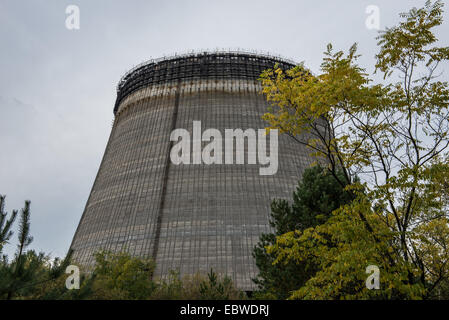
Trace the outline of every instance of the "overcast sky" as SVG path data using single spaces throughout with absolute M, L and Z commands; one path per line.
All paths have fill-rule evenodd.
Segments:
M 56 0 L 0 0 L 0 194 L 7 194 L 6 211 L 22 208 L 24 199 L 31 199 L 32 217 L 31 231 L 35 240 L 31 247 L 56 256 L 63 256 L 67 251 L 85 205 L 103 154 L 111 128 L 116 85 L 122 75 L 133 66 L 147 59 L 191 50 L 223 48 L 240 48 L 272 52 L 305 64 L 317 74 L 327 42 L 332 42 L 335 48 L 347 50 L 352 43 L 358 42 L 362 65 L 372 72 L 378 31 L 365 27 L 367 5 L 377 5 L 380 11 L 380 29 L 396 24 L 399 20 L 398 14 L 414 6 L 422 6 L 426 1 L 358 0 L 283 1 L 209 0 L 205 1 L 141 0 L 114 1 L 110 0 L 66 1 Z M 65 25 L 67 5 L 76 4 L 80 10 L 80 30 L 68 30 Z M 449 20 L 437 30 L 442 45 L 448 45 L 449 25 Z M 10 245 L 6 251 L 11 254 L 16 247 Z M 16 233 L 12 243 L 16 244 Z

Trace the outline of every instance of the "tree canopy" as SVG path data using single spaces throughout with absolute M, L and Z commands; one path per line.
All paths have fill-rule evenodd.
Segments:
M 342 51 L 336 51 L 328 44 L 319 75 L 314 75 L 301 65 L 285 72 L 278 68 L 265 71 L 260 78 L 268 100 L 274 102 L 272 110 L 263 116 L 270 125 L 313 150 L 313 155 L 328 164 L 327 170 L 347 189 L 357 194 L 357 198 L 350 204 L 341 207 L 323 224 L 304 230 L 291 231 L 278 237 L 276 243 L 267 251 L 277 255 L 276 264 L 292 260 L 298 261 L 314 258 L 321 270 L 293 294 L 291 298 L 370 298 L 374 297 L 403 298 L 429 298 L 438 295 L 439 286 L 448 280 L 449 240 L 447 182 L 449 178 L 449 96 L 448 83 L 438 79 L 438 71 L 441 64 L 449 59 L 449 47 L 439 47 L 434 28 L 442 24 L 443 3 L 427 1 L 424 7 L 401 14 L 401 22 L 396 26 L 382 31 L 378 37 L 379 52 L 376 56 L 375 70 L 383 75 L 383 81 L 375 83 L 358 63 L 357 45 L 353 45 L 346 54 Z M 380 267 L 381 290 L 371 291 L 364 287 L 365 269 L 370 264 Z M 337 170 L 342 170 L 344 179 L 337 176 Z
M 353 198 L 353 194 L 345 190 L 325 168 L 318 165 L 304 171 L 302 179 L 293 193 L 293 203 L 283 199 L 275 199 L 271 204 L 271 217 L 270 224 L 274 232 L 260 235 L 260 241 L 254 249 L 253 255 L 260 274 L 253 280 L 259 287 L 260 292 L 255 295 L 264 298 L 287 299 L 295 289 L 304 285 L 317 271 L 318 267 L 313 260 L 307 259 L 303 261 L 290 261 L 282 265 L 273 263 L 276 259 L 276 255 L 267 252 L 267 246 L 276 244 L 276 237 L 295 230 L 302 231 L 326 222 L 334 210 L 338 209 L 343 204 L 350 203 Z M 336 173 L 342 180 L 344 175 L 341 171 Z

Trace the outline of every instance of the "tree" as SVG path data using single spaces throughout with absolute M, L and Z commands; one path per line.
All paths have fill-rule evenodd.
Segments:
M 4 210 L 5 204 L 5 196 L 1 195 L 0 196 L 0 254 L 1 254 L 3 247 L 9 240 L 13 234 L 14 233 L 10 230 L 15 220 L 17 215 L 17 211 L 15 210 L 14 210 L 8 220 L 7 218 L 6 220 L 7 214 Z
M 244 294 L 235 288 L 231 278 L 227 276 L 221 278 L 211 269 L 207 276 L 207 280 L 203 280 L 199 282 L 199 299 L 204 300 L 219 300 L 240 299 L 244 299 Z
M 124 252 L 116 253 L 101 251 L 95 254 L 96 264 L 93 273 L 92 295 L 88 298 L 93 299 L 148 299 L 152 293 L 156 288 L 156 283 L 152 281 L 152 275 L 154 271 L 155 265 L 152 260 L 144 259 L 133 257 L 129 254 Z
M 155 268 L 154 262 L 150 259 L 134 257 L 125 252 L 116 253 L 101 251 L 96 254 L 96 265 L 91 275 L 85 277 L 81 284 L 80 293 L 71 294 L 65 289 L 61 291 L 60 286 L 52 287 L 40 296 L 45 299 L 54 296 L 59 292 L 62 299 L 92 299 L 113 300 L 174 299 L 208 300 L 215 299 L 244 299 L 244 294 L 235 288 L 230 278 L 218 276 L 212 269 L 206 277 L 200 274 L 180 278 L 179 273 L 172 271 L 167 279 L 152 280 L 152 276 Z
M 76 290 L 68 290 L 66 286 L 67 275 L 65 272 L 67 265 L 63 260 L 55 259 L 51 265 L 49 261 L 43 265 L 45 272 L 40 278 L 35 280 L 32 284 L 23 290 L 21 296 L 24 299 L 39 300 L 75 300 L 88 299 L 92 294 L 92 286 L 95 278 L 87 274 L 80 274 L 80 288 Z
M 14 260 L 12 264 L 11 282 L 8 287 L 7 294 L 7 299 L 11 299 L 16 290 L 27 282 L 31 281 L 33 276 L 42 264 L 43 258 L 43 254 L 38 255 L 35 259 L 28 260 L 26 255 L 24 254 L 24 250 L 30 245 L 34 238 L 29 234 L 30 228 L 30 201 L 27 200 L 23 209 L 21 210 L 19 228 L 17 252 Z M 32 261 L 32 263 L 28 264 L 28 268 L 26 268 L 26 261 Z
M 344 186 L 358 195 L 356 200 L 336 211 L 325 224 L 300 232 L 291 232 L 279 237 L 277 244 L 267 251 L 277 255 L 277 262 L 293 260 L 299 261 L 312 254 L 317 254 L 321 272 L 307 282 L 306 289 L 297 291 L 292 297 L 305 298 L 355 298 L 372 297 L 423 298 L 435 297 L 440 285 L 448 280 L 449 242 L 448 211 L 447 193 L 438 189 L 449 181 L 448 169 L 449 127 L 449 92 L 447 82 L 439 81 L 436 74 L 440 63 L 449 60 L 449 47 L 438 47 L 433 28 L 442 24 L 442 1 L 427 1 L 424 7 L 401 14 L 402 20 L 397 26 L 384 30 L 378 37 L 380 50 L 376 57 L 376 72 L 383 73 L 383 82 L 373 84 L 367 73 L 357 63 L 357 46 L 353 45 L 346 56 L 342 51 L 335 52 L 329 44 L 322 65 L 322 73 L 315 76 L 300 66 L 284 72 L 279 69 L 265 71 L 261 77 L 266 97 L 278 106 L 264 116 L 272 128 L 276 128 L 313 150 L 316 157 L 327 160 L 329 172 Z M 382 290 L 375 294 L 363 288 L 362 276 L 367 263 L 379 265 L 384 280 Z M 326 238 L 330 238 L 340 244 L 334 249 L 326 246 Z M 339 168 L 343 170 L 344 180 L 335 175 Z M 401 81 L 394 83 L 392 79 L 398 76 Z M 355 175 L 361 177 L 360 183 L 354 180 Z
M 50 263 L 50 257 L 42 252 L 38 254 L 33 250 L 27 250 L 33 239 L 30 235 L 30 217 L 31 213 L 30 208 L 31 201 L 25 201 L 25 207 L 21 209 L 20 215 L 17 250 L 13 260 L 10 263 L 5 255 L 0 262 L 0 298 L 12 299 L 16 296 L 24 297 L 32 294 L 35 287 L 38 284 L 56 279 L 64 272 L 70 261 L 71 253 L 68 254 L 64 260 L 55 259 L 53 263 Z M 10 231 L 18 211 L 13 211 L 12 215 L 7 221 L 5 220 L 6 214 L 4 211 L 4 196 L 0 198 L 0 207 L 1 213 L 0 218 L 1 236 L 4 243 L 10 239 L 13 233 Z M 7 223 L 3 224 L 4 220 Z
M 226 276 L 222 277 L 212 271 L 206 276 L 199 274 L 181 279 L 176 272 L 172 272 L 168 280 L 152 281 L 155 265 L 152 260 L 133 256 L 125 252 L 114 253 L 105 251 L 101 251 L 95 254 L 96 263 L 94 269 L 80 275 L 80 290 L 70 290 L 66 288 L 66 276 L 65 271 L 71 260 L 72 252 L 70 251 L 63 260 L 57 258 L 51 259 L 49 255 L 28 249 L 33 239 L 30 234 L 31 201 L 25 201 L 25 205 L 20 214 L 17 250 L 13 259 L 9 261 L 6 255 L 0 256 L 0 299 L 108 299 L 208 299 L 241 299 L 245 297 L 244 293 L 235 288 L 230 278 Z M 0 249 L 9 241 L 13 234 L 11 230 L 18 211 L 13 211 L 12 215 L 6 220 L 7 214 L 4 210 L 5 203 L 3 195 L 0 199 Z
M 275 255 L 267 253 L 266 247 L 276 243 L 276 237 L 295 230 L 303 231 L 309 228 L 314 227 L 327 221 L 333 211 L 337 209 L 342 205 L 351 201 L 353 197 L 350 192 L 346 191 L 326 169 L 318 165 L 305 170 L 301 181 L 293 194 L 293 204 L 283 199 L 274 200 L 271 205 L 271 217 L 270 224 L 274 231 L 274 233 L 262 234 L 259 242 L 252 253 L 259 271 L 257 278 L 253 279 L 261 291 L 259 295 L 266 298 L 271 296 L 278 299 L 285 299 L 289 297 L 292 291 L 302 286 L 317 270 L 317 266 L 310 261 L 298 263 L 291 261 L 285 265 L 273 264 L 276 259 Z M 343 180 L 343 175 L 341 171 L 336 174 Z
M 172 270 L 167 278 L 168 279 L 161 279 L 157 283 L 157 288 L 149 299 L 160 300 L 229 300 L 245 299 L 246 295 L 235 287 L 230 277 L 218 275 L 212 270 L 206 276 L 202 273 L 198 273 L 191 275 L 185 275 L 182 279 L 177 271 Z

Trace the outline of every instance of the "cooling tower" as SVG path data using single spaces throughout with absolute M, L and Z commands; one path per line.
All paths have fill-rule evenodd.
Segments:
M 125 250 L 133 255 L 154 258 L 156 265 L 155 277 L 166 277 L 172 269 L 184 275 L 213 270 L 231 277 L 241 290 L 255 290 L 251 279 L 259 273 L 251 253 L 261 234 L 269 232 L 270 201 L 275 198 L 290 199 L 304 169 L 312 163 L 308 150 L 286 135 L 278 135 L 278 170 L 272 174 L 261 174 L 262 164 L 247 161 L 254 152 L 247 141 L 241 149 L 245 156 L 243 163 L 226 163 L 225 152 L 217 153 L 224 160 L 205 164 L 199 154 L 208 143 L 197 135 L 211 128 L 223 134 L 223 141 L 227 129 L 264 129 L 267 125 L 261 118 L 269 106 L 261 92 L 259 77 L 262 71 L 277 64 L 284 69 L 294 67 L 293 63 L 277 57 L 241 52 L 216 52 L 191 54 L 148 61 L 129 71 L 119 82 L 114 110 L 115 119 L 104 155 L 88 200 L 71 245 L 74 252 L 74 260 L 81 265 L 92 266 L 94 262 L 93 254 L 101 249 L 116 251 Z M 190 136 L 191 154 L 188 163 L 174 163 L 170 153 L 177 143 L 169 138 L 176 129 L 185 129 Z M 265 136 L 268 155 L 272 136 Z M 236 142 L 232 149 L 236 154 L 239 149 Z M 200 123 L 202 132 L 194 132 Z

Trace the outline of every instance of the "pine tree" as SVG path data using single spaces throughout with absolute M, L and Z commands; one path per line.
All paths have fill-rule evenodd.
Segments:
M 0 254 L 1 254 L 4 244 L 6 244 L 14 233 L 10 230 L 16 218 L 17 214 L 17 210 L 14 210 L 8 220 L 7 218 L 7 214 L 4 210 L 5 204 L 5 196 L 1 195 L 0 196 Z
M 0 263 L 0 298 L 12 299 L 17 296 L 23 298 L 34 294 L 37 285 L 54 280 L 61 276 L 70 263 L 71 255 L 71 251 L 67 254 L 66 258 L 61 261 L 56 258 L 51 264 L 49 256 L 41 252 L 37 253 L 33 250 L 27 250 L 33 239 L 30 233 L 30 220 L 31 214 L 30 207 L 31 201 L 25 201 L 24 209 L 21 209 L 20 215 L 17 250 L 13 260 L 10 263 L 6 255 L 2 256 Z M 14 210 L 10 218 L 6 220 L 7 215 L 4 211 L 5 197 L 1 195 L 0 200 L 0 247 L 10 239 L 13 233 L 11 229 L 17 215 L 18 211 Z
M 290 296 L 291 292 L 304 284 L 316 271 L 316 266 L 306 261 L 302 263 L 272 264 L 277 256 L 267 253 L 266 247 L 275 243 L 277 236 L 296 230 L 304 230 L 325 222 L 334 210 L 352 200 L 352 195 L 325 169 L 320 166 L 315 166 L 304 171 L 303 177 L 293 194 L 293 204 L 281 198 L 272 201 L 271 208 L 271 216 L 270 225 L 274 229 L 273 233 L 262 234 L 258 243 L 253 252 L 253 256 L 259 269 L 259 275 L 253 280 L 259 287 L 260 291 L 257 295 L 267 298 L 285 299 Z M 338 173 L 343 182 L 343 173 Z

